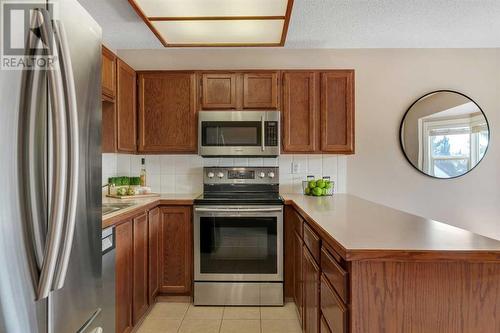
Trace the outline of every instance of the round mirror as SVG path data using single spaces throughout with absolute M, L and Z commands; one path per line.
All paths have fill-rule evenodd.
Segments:
M 430 93 L 420 98 L 411 105 L 404 116 L 400 130 L 401 146 L 408 161 L 417 169 L 427 175 L 438 178 L 454 178 L 464 175 L 474 168 L 482 159 L 486 153 L 490 138 L 488 122 L 482 110 L 472 99 L 458 92 L 444 90 Z

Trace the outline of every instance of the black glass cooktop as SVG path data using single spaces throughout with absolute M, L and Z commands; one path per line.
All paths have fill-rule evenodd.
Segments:
M 194 200 L 194 202 L 197 205 L 210 204 L 208 205 L 231 204 L 249 204 L 254 205 L 258 204 L 267 205 L 279 205 L 283 204 L 283 200 L 279 194 L 275 192 L 206 192 Z

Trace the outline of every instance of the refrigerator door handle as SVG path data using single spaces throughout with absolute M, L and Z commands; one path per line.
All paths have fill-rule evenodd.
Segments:
M 63 242 L 60 254 L 59 264 L 56 270 L 54 289 L 59 289 L 63 287 L 68 268 L 74 236 L 76 217 L 79 171 L 79 131 L 76 93 L 75 84 L 68 41 L 63 24 L 59 21 L 54 21 L 54 30 L 55 42 L 58 50 L 61 73 L 64 91 L 66 115 L 68 122 L 68 131 L 67 131 L 69 146 L 68 166 L 66 170 L 68 182 L 65 221 Z
M 49 174 L 49 213 L 47 239 L 45 250 L 37 291 L 37 299 L 47 298 L 52 288 L 62 240 L 65 215 L 65 208 L 66 202 L 65 198 L 67 185 L 67 166 L 68 162 L 67 123 L 66 115 L 64 111 L 65 105 L 64 92 L 60 64 L 58 60 L 57 49 L 54 44 L 54 34 L 51 23 L 50 16 L 47 10 L 43 9 L 38 9 L 34 11 L 38 14 L 40 37 L 41 39 L 55 57 L 56 61 L 51 64 L 54 68 L 49 68 L 47 72 L 48 78 L 48 85 L 50 101 L 50 126 L 51 130 L 49 136 L 51 140 L 51 144 L 49 156 L 49 165 L 51 166 Z
M 19 161 L 20 169 L 19 186 L 21 190 L 20 202 L 22 206 L 22 219 L 25 242 L 34 290 L 38 290 L 39 274 L 43 263 L 46 231 L 46 197 L 39 192 L 46 192 L 45 171 L 46 173 L 44 162 L 39 158 L 36 144 L 40 139 L 35 132 L 36 114 L 33 101 L 37 98 L 37 92 L 41 91 L 40 87 L 35 86 L 35 71 L 31 70 L 24 70 L 22 76 L 22 81 L 20 101 L 19 136 Z M 27 34 L 26 48 L 30 57 L 35 57 L 41 40 L 33 34 Z M 37 11 L 33 11 L 30 22 L 30 28 L 34 29 L 40 25 L 40 15 Z M 40 82 L 40 77 L 36 82 Z

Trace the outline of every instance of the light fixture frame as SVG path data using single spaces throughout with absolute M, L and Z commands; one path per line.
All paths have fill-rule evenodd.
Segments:
M 135 0 L 128 0 L 132 7 L 163 45 L 165 47 L 282 47 L 285 45 L 288 29 L 293 7 L 294 0 L 287 0 L 286 12 L 284 16 L 222 16 L 180 17 L 147 17 Z M 217 20 L 283 20 L 283 27 L 281 35 L 281 39 L 279 43 L 205 43 L 179 44 L 169 43 L 165 38 L 152 23 L 155 21 L 214 21 Z

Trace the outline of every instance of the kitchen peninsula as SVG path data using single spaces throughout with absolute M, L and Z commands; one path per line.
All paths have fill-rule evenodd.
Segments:
M 350 195 L 337 194 L 332 197 L 314 198 L 296 194 L 282 194 L 285 201 L 285 297 L 296 302 L 302 326 L 308 331 L 321 328 L 321 332 L 496 332 L 500 330 L 500 318 L 498 308 L 500 301 L 500 242 L 449 225 L 415 216 Z M 176 205 L 189 211 L 195 195 L 164 196 L 137 201 L 135 207 L 103 217 L 103 225 L 108 226 L 135 215 L 148 213 L 159 207 L 166 211 L 157 234 L 167 236 L 163 241 L 185 240 L 191 245 L 192 233 L 192 217 L 186 213 L 183 226 L 169 227 L 169 206 Z M 158 279 L 163 282 L 158 295 L 192 295 L 192 246 L 176 247 L 175 251 L 189 267 L 172 265 L 172 247 L 168 244 L 160 245 L 160 257 L 165 259 L 157 261 Z M 183 276 L 182 288 L 167 285 L 173 276 Z M 175 272 L 165 270 L 166 265 Z

